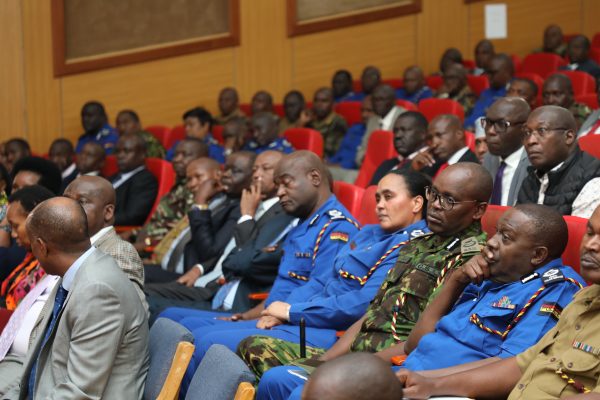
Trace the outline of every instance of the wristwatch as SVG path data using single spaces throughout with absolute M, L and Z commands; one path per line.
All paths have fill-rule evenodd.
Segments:
M 198 210 L 208 210 L 209 208 L 208 204 L 204 203 L 205 204 L 194 204 L 193 207 Z

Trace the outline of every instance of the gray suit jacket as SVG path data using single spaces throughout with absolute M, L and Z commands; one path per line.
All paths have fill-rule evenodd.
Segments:
M 522 183 L 528 173 L 527 168 L 530 164 L 526 151 L 523 151 L 522 155 L 510 185 L 508 199 L 508 206 L 514 206 L 516 202 Z M 498 169 L 500 165 L 500 156 L 495 156 L 489 153 L 485 153 L 483 161 L 483 165 L 490 174 L 494 180 Z
M 29 375 L 39 350 L 34 397 L 38 399 L 142 399 L 146 375 L 149 367 L 148 344 L 148 323 L 145 311 L 130 282 L 111 257 L 95 248 L 77 272 L 63 307 L 59 315 L 59 320 L 44 346 L 42 347 L 43 336 L 51 318 L 55 295 L 59 285 L 55 286 L 32 331 L 32 339 L 25 362 L 20 384 L 21 392 L 8 394 L 7 398 L 26 399 Z
M 355 161 L 358 166 L 361 166 L 367 149 L 369 139 L 373 131 L 380 130 L 380 123 L 382 118 L 376 115 L 369 118 L 367 122 L 366 129 L 365 133 L 363 137 L 360 145 L 357 149 Z M 407 110 L 402 107 L 396 105 L 389 111 L 393 114 L 392 122 L 392 126 L 395 121 L 399 115 L 407 111 Z M 391 132 L 392 128 L 389 129 Z

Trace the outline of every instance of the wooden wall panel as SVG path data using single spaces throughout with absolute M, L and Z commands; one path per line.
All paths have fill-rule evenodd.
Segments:
M 584 34 L 588 36 L 591 40 L 595 33 L 600 33 L 600 1 L 596 0 L 582 0 L 582 26 L 579 32 Z

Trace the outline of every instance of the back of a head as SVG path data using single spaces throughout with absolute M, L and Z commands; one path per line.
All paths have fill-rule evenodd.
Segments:
M 56 194 L 60 192 L 62 181 L 61 173 L 57 166 L 51 161 L 38 157 L 26 157 L 21 159 L 15 164 L 11 173 L 13 179 L 21 171 L 29 171 L 38 174 L 40 177 L 38 184 L 45 187 L 52 192 Z
M 492 194 L 493 186 L 493 179 L 489 172 L 480 164 L 471 162 L 460 162 L 450 166 L 443 171 L 439 176 L 443 174 L 453 174 L 452 178 L 456 187 L 460 187 L 463 192 L 466 199 L 472 200 L 476 200 L 480 202 L 487 202 Z
M 208 146 L 202 139 L 194 137 L 188 137 L 183 140 L 179 143 L 185 143 L 185 147 L 189 146 L 189 150 L 196 156 L 194 158 L 204 157 L 208 157 L 209 153 L 209 149 Z
M 302 394 L 302 400 L 319 400 L 323 399 L 334 400 L 368 400 L 372 399 L 383 400 L 400 400 L 402 396 L 402 385 L 388 365 L 378 357 L 369 353 L 351 353 L 327 362 L 315 370 L 308 381 Z
M 23 209 L 26 213 L 30 213 L 36 206 L 42 202 L 55 196 L 55 194 L 51 192 L 46 188 L 42 186 L 38 185 L 33 185 L 21 189 L 10 195 L 8 199 L 9 203 L 16 202 L 20 204 Z
M 530 234 L 532 234 L 536 242 L 540 245 L 547 247 L 549 252 L 549 258 L 557 258 L 561 256 L 567 246 L 568 238 L 568 227 L 562 215 L 554 209 L 547 206 L 536 204 L 519 204 L 514 208 L 526 215 L 529 219 L 528 225 Z

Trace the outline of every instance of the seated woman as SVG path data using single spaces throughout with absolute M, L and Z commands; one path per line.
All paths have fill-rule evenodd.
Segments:
M 10 274 L 2 283 L 0 287 L 0 307 L 4 307 L 10 311 L 14 310 L 20 302 L 35 285 L 41 280 L 45 273 L 31 252 L 31 245 L 25 229 L 25 221 L 30 212 L 40 203 L 54 196 L 54 194 L 47 189 L 38 185 L 25 187 L 14 193 L 8 199 L 8 204 L 7 218 L 11 228 L 11 235 L 16 241 L 18 245 L 24 247 L 27 252 L 24 259 Z

